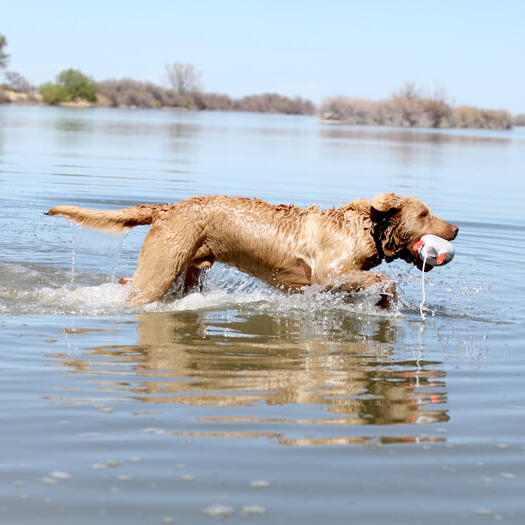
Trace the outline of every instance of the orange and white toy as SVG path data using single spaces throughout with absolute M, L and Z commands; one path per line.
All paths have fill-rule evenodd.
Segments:
M 430 234 L 428 234 L 421 237 L 421 239 L 414 244 L 413 249 L 418 255 L 425 265 L 434 266 L 442 266 L 450 262 L 453 258 L 455 254 L 455 250 L 453 244 L 443 238 Z

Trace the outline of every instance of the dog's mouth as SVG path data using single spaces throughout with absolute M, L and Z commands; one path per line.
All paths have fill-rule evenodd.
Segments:
M 433 266 L 428 264 L 424 264 L 424 263 L 419 257 L 417 249 L 415 246 L 419 239 L 418 238 L 407 247 L 406 253 L 406 257 L 404 257 L 405 262 L 411 263 L 415 266 L 421 271 L 428 272 L 432 270 Z
M 414 262 L 414 264 L 420 271 L 427 272 L 431 271 L 434 267 L 432 265 L 426 264 L 425 264 L 418 256 Z

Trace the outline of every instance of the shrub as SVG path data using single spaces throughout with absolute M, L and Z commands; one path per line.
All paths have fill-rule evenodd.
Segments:
M 312 102 L 299 97 L 291 98 L 273 93 L 266 93 L 264 94 L 247 96 L 233 102 L 233 109 L 240 111 L 271 113 L 298 114 L 315 114 L 315 107 Z
M 516 115 L 514 118 L 514 125 L 517 126 L 525 126 L 525 113 L 523 113 Z
M 347 97 L 335 97 L 327 99 L 322 103 L 319 112 L 321 118 L 328 121 L 341 122 L 354 125 L 362 124 L 369 125 L 381 125 L 405 127 L 454 128 L 508 129 L 512 127 L 513 119 L 507 111 L 501 110 L 485 110 L 464 106 L 455 108 L 446 102 L 444 94 L 438 92 L 433 98 L 422 97 L 420 91 L 416 89 L 414 84 L 407 84 L 400 91 L 394 94 L 392 98 L 380 101 L 372 101 Z
M 55 104 L 63 102 L 69 102 L 79 100 L 85 100 L 89 102 L 96 102 L 96 90 L 94 81 L 78 70 L 72 69 L 68 69 L 60 73 L 57 77 L 57 81 L 55 84 L 51 83 L 46 83 L 40 86 L 39 92 L 42 96 L 44 102 Z
M 249 96 L 235 101 L 227 95 L 216 93 L 208 93 L 197 91 L 182 91 L 171 88 L 167 89 L 148 82 L 141 82 L 130 79 L 120 79 L 118 80 L 109 80 L 97 83 L 97 92 L 113 106 L 141 107 L 145 108 L 164 107 L 204 110 L 241 111 L 299 114 L 315 114 L 315 107 L 312 102 L 297 97 L 292 99 L 275 94 L 266 94 Z
M 68 93 L 65 87 L 58 84 L 54 84 L 49 82 L 44 84 L 39 87 L 39 92 L 42 97 L 43 101 L 50 104 L 57 104 L 63 102 L 69 101 Z
M 0 86 L 0 104 L 2 104 L 10 102 L 10 100 L 7 94 L 4 90 L 3 86 Z
M 152 89 L 153 84 L 145 83 L 129 79 L 123 79 L 119 80 L 110 80 L 98 83 L 96 87 L 98 92 L 109 100 L 112 106 L 117 107 L 122 106 L 129 107 L 152 108 L 162 106 L 162 99 L 157 98 L 160 94 L 154 89 Z

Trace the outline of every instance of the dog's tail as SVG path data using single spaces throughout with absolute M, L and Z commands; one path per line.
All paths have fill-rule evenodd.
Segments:
M 154 213 L 159 205 L 143 205 L 117 210 L 92 210 L 69 205 L 62 205 L 51 209 L 44 215 L 59 215 L 67 218 L 85 227 L 101 230 L 118 234 L 127 229 L 140 225 L 147 225 L 152 223 L 154 219 Z

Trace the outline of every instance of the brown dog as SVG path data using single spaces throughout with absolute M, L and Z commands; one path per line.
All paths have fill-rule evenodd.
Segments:
M 394 284 L 385 274 L 369 272 L 383 260 L 390 262 L 398 257 L 422 267 L 411 247 L 425 234 L 433 234 L 452 241 L 458 233 L 458 227 L 435 217 L 424 203 L 414 198 L 386 192 L 371 199 L 357 199 L 337 209 L 320 210 L 315 206 L 305 209 L 290 205 L 272 205 L 262 200 L 237 197 L 201 196 L 166 205 L 143 205 L 114 211 L 92 210 L 71 206 L 59 206 L 50 210 L 46 215 L 61 215 L 84 226 L 117 233 L 138 225 L 152 224 L 142 247 L 133 279 L 130 300 L 132 304 L 144 304 L 160 299 L 186 268 L 185 289 L 197 283 L 199 272 L 218 261 L 232 265 L 281 289 L 296 292 L 309 285 L 317 284 L 327 290 L 357 292 L 374 286 L 381 298 L 378 304 L 387 307 L 396 294 Z

